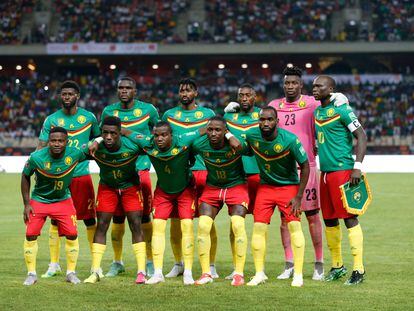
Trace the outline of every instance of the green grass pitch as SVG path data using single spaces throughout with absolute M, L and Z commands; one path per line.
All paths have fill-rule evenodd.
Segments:
M 120 277 L 103 280 L 96 285 L 82 284 L 75 286 L 65 283 L 63 276 L 50 279 L 39 279 L 37 285 L 27 288 L 22 285 L 26 272 L 22 249 L 25 229 L 22 218 L 23 207 L 20 195 L 20 174 L 0 174 L 1 209 L 0 226 L 0 310 L 60 310 L 65 309 L 88 310 L 98 309 L 105 310 L 160 310 L 164 309 L 223 310 L 256 309 L 289 310 L 414 310 L 413 280 L 414 276 L 414 227 L 413 223 L 414 179 L 413 174 L 369 174 L 374 199 L 372 204 L 361 220 L 364 236 L 364 251 L 367 276 L 365 283 L 355 287 L 344 287 L 343 282 L 325 283 L 312 281 L 313 261 L 313 249 L 309 235 L 306 220 L 302 220 L 306 241 L 304 276 L 304 288 L 290 288 L 290 281 L 277 281 L 276 276 L 283 266 L 283 256 L 279 231 L 279 216 L 275 214 L 269 232 L 266 266 L 266 272 L 270 279 L 266 284 L 254 288 L 246 287 L 232 288 L 224 276 L 231 272 L 230 246 L 228 241 L 229 221 L 226 211 L 222 211 L 217 219 L 219 242 L 217 258 L 217 268 L 221 278 L 213 283 L 202 287 L 185 287 L 180 277 L 156 286 L 138 286 L 134 284 L 136 269 L 130 243 L 130 235 L 126 232 L 124 244 L 124 256 L 127 272 Z M 77 270 L 82 280 L 89 275 L 91 257 L 88 250 L 84 225 L 79 221 L 79 234 L 81 247 Z M 47 223 L 40 238 L 37 267 L 38 276 L 44 272 L 48 263 Z M 343 225 L 343 249 L 345 265 L 352 270 L 352 260 L 346 231 Z M 247 279 L 253 275 L 254 268 L 249 242 L 245 274 Z M 167 236 L 164 273 L 172 266 L 173 259 Z M 112 256 L 110 241 L 102 263 L 104 271 L 108 269 Z M 193 272 L 195 278 L 200 276 L 200 268 L 196 250 Z M 248 215 L 246 225 L 250 241 L 252 228 L 252 218 Z M 325 241 L 326 270 L 329 269 L 330 260 Z M 65 268 L 64 247 L 61 251 L 61 266 Z

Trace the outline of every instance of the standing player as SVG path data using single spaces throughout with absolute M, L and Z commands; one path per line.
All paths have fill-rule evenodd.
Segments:
M 80 97 L 80 89 L 77 83 L 73 81 L 64 81 L 60 88 L 60 100 L 63 108 L 48 116 L 45 120 L 39 137 L 38 150 L 46 146 L 51 129 L 58 126 L 66 129 L 68 133 L 68 145 L 79 149 L 84 145 L 92 138 L 100 135 L 100 130 L 95 116 L 90 112 L 76 105 Z M 71 183 L 69 187 L 76 211 L 77 219 L 82 220 L 86 226 L 89 245 L 91 250 L 96 227 L 95 214 L 95 195 L 92 180 L 89 171 L 89 162 L 86 161 L 76 166 Z M 50 263 L 47 272 L 42 277 L 51 277 L 61 272 L 59 264 L 60 242 L 56 220 L 52 219 L 49 232 Z
M 167 110 L 161 120 L 169 122 L 175 135 L 179 135 L 196 130 L 206 125 L 209 118 L 216 114 L 210 109 L 202 107 L 196 105 L 196 98 L 198 95 L 197 86 L 194 80 L 190 79 L 184 79 L 179 82 L 179 95 L 180 105 L 174 108 Z M 171 223 L 170 236 L 172 249 L 175 259 L 175 264 L 171 271 L 165 277 L 176 277 L 183 273 L 183 268 L 181 250 L 181 236 L 180 223 L 177 218 L 172 218 Z M 196 186 L 196 196 L 200 197 L 206 181 L 207 173 L 201 157 L 197 155 L 196 162 L 192 168 Z M 212 278 L 218 278 L 214 263 L 215 261 L 217 246 L 217 236 L 214 223 L 211 232 L 211 238 L 212 244 L 210 254 L 211 272 Z
M 104 108 L 101 118 L 102 121 L 107 116 L 116 116 L 120 118 L 122 123 L 122 127 L 146 135 L 150 135 L 150 127 L 154 126 L 158 121 L 159 117 L 157 110 L 152 104 L 146 103 L 135 99 L 137 92 L 135 80 L 129 77 L 125 77 L 118 80 L 117 93 L 119 101 Z M 152 203 L 152 188 L 149 169 L 151 165 L 147 156 L 143 155 L 138 158 L 136 164 L 136 170 L 138 171 L 143 197 L 143 208 L 142 227 L 146 244 L 147 262 L 147 273 L 150 277 L 153 272 L 153 268 L 151 248 L 152 225 L 151 221 Z M 125 215 L 122 211 L 122 209 L 118 209 L 114 214 L 111 234 L 112 244 L 114 252 L 114 259 L 106 276 L 111 277 L 115 276 L 125 271 L 122 259 L 123 237 L 125 230 Z
M 301 142 L 307 154 L 310 168 L 310 173 L 302 201 L 301 208 L 305 213 L 309 226 L 310 235 L 313 243 L 315 254 L 315 264 L 312 280 L 322 280 L 324 275 L 323 260 L 322 225 L 319 214 L 320 205 L 319 200 L 319 186 L 316 159 L 315 130 L 313 112 L 320 104 L 313 96 L 302 95 L 303 82 L 302 79 L 302 71 L 297 66 L 293 67 L 288 67 L 283 71 L 284 79 L 283 89 L 286 97 L 271 101 L 268 105 L 277 109 L 279 121 L 278 126 L 295 134 Z M 285 255 L 285 270 L 278 277 L 278 279 L 287 279 L 293 276 L 293 256 L 289 232 L 286 220 L 281 213 L 281 224 L 280 229 Z
M 235 238 L 234 247 L 234 263 L 235 269 L 231 284 L 234 286 L 240 286 L 244 284 L 244 267 L 246 255 L 247 243 L 247 238 L 245 228 L 245 218 L 249 202 L 249 196 L 246 181 L 246 177 L 243 166 L 242 154 L 246 154 L 249 150 L 248 146 L 244 141 L 243 148 L 240 152 L 234 153 L 225 139 L 225 135 L 232 135 L 231 133 L 226 134 L 227 130 L 225 119 L 219 116 L 210 117 L 207 127 L 207 135 L 196 140 L 193 145 L 193 152 L 202 156 L 208 172 L 206 185 L 200 199 L 200 214 L 198 234 L 198 247 L 202 273 L 201 278 L 194 283 L 197 285 L 201 285 L 213 282 L 210 269 L 210 249 L 211 245 L 210 232 L 215 218 L 218 213 L 224 204 L 227 204 L 231 218 L 231 228 L 234 233 Z
M 300 205 L 309 175 L 309 165 L 305 151 L 296 135 L 285 130 L 277 128 L 278 119 L 276 110 L 269 106 L 261 109 L 259 120 L 259 129 L 253 129 L 247 135 L 247 140 L 255 154 L 260 171 L 261 183 L 258 190 L 254 210 L 254 224 L 252 240 L 252 247 L 256 273 L 254 277 L 247 285 L 254 286 L 264 283 L 267 278 L 264 272 L 264 265 L 266 246 L 267 229 L 276 205 L 288 223 L 288 227 L 293 246 L 294 274 L 291 286 L 299 287 L 303 285 L 303 277 L 302 270 L 303 266 L 305 242 L 300 221 Z M 297 172 L 297 164 L 299 165 L 302 173 L 299 180 Z
M 21 191 L 24 204 L 24 210 L 23 215 L 26 226 L 26 238 L 24 244 L 24 255 L 28 272 L 24 285 L 32 285 L 37 282 L 36 267 L 36 259 L 38 248 L 37 238 L 40 234 L 47 216 L 53 218 L 56 222 L 58 229 L 58 234 L 66 236 L 66 246 L 67 268 L 66 281 L 75 284 L 81 283 L 75 272 L 79 249 L 77 230 L 76 213 L 68 187 L 71 183 L 77 164 L 87 158 L 83 153 L 75 148 L 67 147 L 68 135 L 67 131 L 61 127 L 55 127 L 50 130 L 48 137 L 48 146 L 31 154 L 23 170 L 21 181 Z M 30 177 L 34 172 L 36 177 L 36 183 L 30 198 Z
M 353 285 L 363 282 L 365 272 L 363 262 L 363 233 L 356 215 L 349 214 L 344 207 L 341 198 L 339 186 L 349 181 L 353 185 L 358 184 L 361 178 L 361 168 L 363 159 L 365 155 L 367 139 L 364 130 L 360 124 L 351 107 L 347 105 L 336 107 L 330 99 L 330 93 L 334 91 L 335 82 L 330 76 L 318 76 L 313 83 L 313 94 L 317 100 L 321 100 L 321 105 L 314 112 L 321 172 L 322 172 L 320 182 L 322 212 L 326 228 L 326 237 L 332 260 L 332 267 L 329 273 L 325 278 L 326 281 L 332 281 L 340 278 L 348 272 L 343 265 L 341 246 L 342 235 L 338 219 L 343 219 L 348 231 L 350 246 L 354 261 L 352 275 L 344 284 Z M 353 137 L 357 138 L 356 151 L 356 161 L 352 158 L 353 144 Z
M 224 118 L 227 122 L 227 126 L 232 133 L 245 139 L 246 137 L 246 132 L 253 128 L 260 126 L 258 122 L 260 109 L 261 108 L 255 107 L 256 94 L 254 88 L 249 84 L 242 84 L 238 90 L 238 101 L 240 108 L 240 112 L 236 113 L 225 113 Z M 258 186 L 259 186 L 260 182 L 259 169 L 254 155 L 244 155 L 242 157 L 244 170 L 246 174 L 249 197 L 249 208 L 247 213 L 252 214 Z M 232 230 L 232 226 L 230 226 L 230 240 L 233 258 L 233 268 L 235 268 L 236 262 L 236 256 L 234 239 L 234 235 Z M 224 279 L 232 280 L 234 275 L 234 271 Z
M 102 136 L 103 144 L 100 145 L 97 151 L 92 154 L 96 162 L 100 168 L 100 179 L 97 197 L 97 206 L 98 224 L 94 238 L 94 242 L 92 248 L 92 260 L 91 275 L 83 282 L 88 283 L 95 283 L 100 280 L 102 271 L 101 266 L 101 261 L 106 248 L 106 233 L 108 229 L 114 213 L 120 204 L 126 215 L 132 235 L 132 245 L 137 264 L 137 272 L 136 283 L 141 284 L 145 283 L 145 244 L 141 227 L 141 219 L 143 214 L 142 207 L 142 195 L 139 183 L 139 177 L 136 173 L 135 168 L 135 163 L 140 152 L 141 154 L 141 149 L 125 137 L 121 137 L 121 121 L 118 117 L 110 116 L 104 119 L 102 123 Z
M 160 283 L 165 281 L 162 270 L 165 247 L 165 232 L 167 220 L 174 210 L 179 216 L 182 235 L 182 240 L 181 251 L 183 255 L 184 265 L 183 281 L 185 285 L 189 285 L 194 284 L 192 273 L 194 246 L 193 219 L 195 208 L 195 191 L 193 175 L 190 169 L 190 161 L 192 165 L 196 159 L 190 154 L 190 145 L 198 136 L 195 132 L 180 136 L 174 136 L 170 124 L 162 120 L 154 126 L 153 133 L 153 138 L 124 130 L 123 131 L 131 140 L 139 145 L 149 157 L 157 174 L 157 185 L 154 194 L 154 214 L 152 244 L 152 249 L 155 269 L 154 274 L 146 283 L 151 285 Z

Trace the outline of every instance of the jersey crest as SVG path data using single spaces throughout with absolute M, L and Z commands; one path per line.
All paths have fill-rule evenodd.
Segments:
M 65 161 L 66 166 L 67 165 L 71 165 L 73 161 L 71 157 L 69 156 L 67 156 L 64 161 Z
M 134 109 L 133 113 L 135 117 L 140 117 L 142 114 L 142 110 L 140 109 Z
M 279 153 L 283 150 L 283 146 L 281 144 L 277 144 L 273 146 L 275 147 L 273 148 L 275 152 Z
M 194 115 L 195 117 L 195 118 L 199 119 L 203 118 L 204 115 L 203 112 L 199 111 L 196 111 Z
M 79 117 L 78 115 L 77 122 L 81 124 L 82 124 L 86 122 L 86 117 L 82 115 L 80 115 Z

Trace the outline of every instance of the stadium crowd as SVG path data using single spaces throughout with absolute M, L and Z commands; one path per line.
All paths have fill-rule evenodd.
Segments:
M 362 84 L 358 85 L 342 84 L 337 88 L 349 97 L 351 105 L 356 109 L 360 119 L 366 130 L 369 142 L 383 136 L 402 137 L 414 135 L 414 107 L 411 103 L 414 99 L 414 85 L 404 81 L 398 84 Z M 20 139 L 24 137 L 37 137 L 44 119 L 48 115 L 59 108 L 57 89 L 58 85 L 57 78 L 44 75 L 38 75 L 34 77 L 18 78 L 20 83 L 16 83 L 16 77 L 0 77 L 0 97 L 3 103 L 3 107 L 0 117 L 0 141 L 5 138 Z M 199 105 L 209 107 L 220 113 L 228 102 L 235 100 L 238 86 L 247 81 L 256 88 L 258 97 L 257 104 L 263 105 L 276 97 L 283 97 L 282 86 L 278 75 L 261 76 L 251 75 L 248 71 L 232 72 L 225 70 L 218 70 L 212 73 L 206 69 L 198 71 L 195 77 L 200 85 L 198 101 Z M 81 88 L 81 97 L 79 105 L 95 113 L 99 120 L 102 109 L 110 103 L 117 101 L 116 94 L 116 78 L 109 72 L 105 72 L 99 75 L 81 75 L 69 74 L 65 77 L 78 81 Z M 161 76 L 134 76 L 138 83 L 138 97 L 142 100 L 154 104 L 161 113 L 177 104 L 177 74 L 173 71 Z M 306 92 L 311 94 L 311 85 L 305 85 Z

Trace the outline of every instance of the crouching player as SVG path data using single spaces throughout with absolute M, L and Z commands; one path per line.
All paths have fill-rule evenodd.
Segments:
M 233 152 L 225 137 L 227 131 L 226 120 L 220 116 L 211 117 L 207 126 L 207 136 L 203 136 L 197 139 L 193 145 L 193 150 L 195 154 L 199 154 L 203 157 L 207 170 L 207 183 L 199 200 L 200 206 L 200 215 L 198 233 L 198 244 L 199 256 L 202 269 L 202 275 L 194 284 L 201 285 L 213 282 L 213 279 L 210 273 L 210 250 L 211 244 L 210 233 L 215 218 L 223 205 L 227 204 L 231 218 L 231 224 L 235 239 L 235 272 L 231 284 L 235 286 L 239 286 L 244 284 L 244 277 L 243 273 L 246 255 L 247 243 L 247 238 L 245 228 L 245 218 L 249 202 L 249 197 L 245 174 L 241 154 L 248 154 L 248 145 L 244 143 L 242 150 L 237 152 Z
M 293 134 L 283 129 L 277 128 L 278 119 L 276 110 L 272 107 L 263 107 L 259 116 L 259 129 L 253 129 L 247 133 L 246 139 L 253 150 L 260 170 L 261 183 L 257 192 L 254 210 L 254 224 L 252 240 L 253 255 L 256 272 L 255 277 L 246 285 L 253 286 L 263 283 L 267 278 L 264 272 L 267 230 L 276 205 L 287 221 L 293 248 L 294 274 L 292 286 L 299 287 L 303 285 L 302 270 L 303 266 L 305 242 L 300 221 L 301 201 L 309 176 L 309 165 L 305 151 L 297 137 Z M 301 175 L 299 181 L 297 170 L 297 162 L 301 170 Z
M 79 162 L 86 160 L 86 155 L 76 148 L 66 147 L 68 135 L 67 131 L 61 127 L 55 127 L 50 130 L 47 147 L 32 153 L 23 170 L 21 181 L 21 191 L 24 204 L 24 211 L 23 215 L 26 226 L 26 238 L 24 244 L 24 256 L 28 272 L 24 285 L 32 285 L 37 282 L 36 267 L 36 258 L 38 249 L 37 238 L 40 234 L 47 217 L 49 217 L 57 222 L 59 236 L 66 236 L 66 242 L 65 246 L 67 261 L 66 281 L 75 284 L 80 283 L 75 271 L 79 250 L 79 245 L 77 236 L 76 213 L 69 189 L 76 166 Z M 30 177 L 34 173 L 36 177 L 36 182 L 30 198 Z
M 102 136 L 103 142 L 96 151 L 91 149 L 91 153 L 100 168 L 100 179 L 97 197 L 97 209 L 98 223 L 92 247 L 92 260 L 91 275 L 83 281 L 86 283 L 95 283 L 99 281 L 102 276 L 101 261 L 106 248 L 106 234 L 110 224 L 113 215 L 118 205 L 121 205 L 127 217 L 132 236 L 132 245 L 137 264 L 137 272 L 136 283 L 141 284 L 145 283 L 145 255 L 146 249 L 141 226 L 141 220 L 143 212 L 141 191 L 139 183 L 139 178 L 135 170 L 135 163 L 138 156 L 142 151 L 138 146 L 125 137 L 121 137 L 121 122 L 118 117 L 110 116 L 104 119 L 102 125 Z

